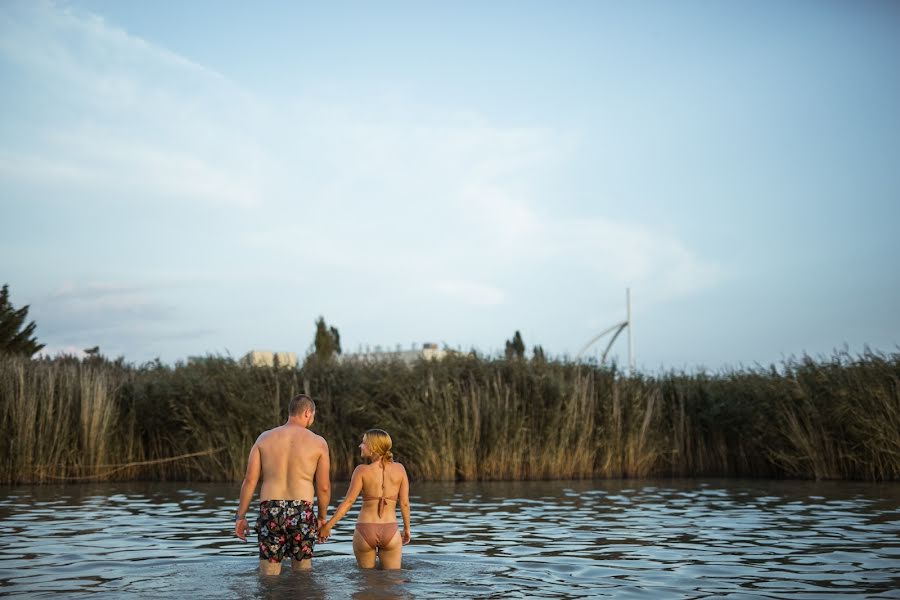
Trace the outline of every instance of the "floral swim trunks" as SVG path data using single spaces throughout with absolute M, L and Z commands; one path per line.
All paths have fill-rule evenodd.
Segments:
M 260 560 L 279 563 L 285 558 L 299 561 L 312 558 L 318 530 L 318 525 L 312 503 L 308 501 L 298 500 L 265 500 L 260 502 L 259 515 L 256 525 Z

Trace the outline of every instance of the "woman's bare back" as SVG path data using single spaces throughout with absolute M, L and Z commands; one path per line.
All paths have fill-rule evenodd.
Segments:
M 383 470 L 380 463 L 374 463 L 360 466 L 361 474 L 363 503 L 359 514 L 358 523 L 377 523 L 396 522 L 396 512 L 397 502 L 406 474 L 405 468 L 400 463 L 390 462 L 385 464 Z M 385 500 L 380 517 L 378 513 L 379 501 L 383 496 Z

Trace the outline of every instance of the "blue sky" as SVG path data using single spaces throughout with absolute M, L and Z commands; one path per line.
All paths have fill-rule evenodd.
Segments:
M 592 335 L 625 317 L 625 287 L 633 289 L 635 355 L 642 369 L 709 367 L 775 362 L 797 353 L 828 354 L 835 348 L 895 350 L 900 340 L 900 240 L 900 9 L 894 2 L 587 2 L 321 3 L 95 2 L 2 2 L 0 10 L 0 279 L 10 285 L 14 304 L 28 304 L 49 353 L 100 346 L 104 354 L 139 361 L 261 349 L 306 352 L 319 314 L 339 328 L 345 349 L 428 342 L 497 353 L 516 329 L 552 355 L 574 355 Z

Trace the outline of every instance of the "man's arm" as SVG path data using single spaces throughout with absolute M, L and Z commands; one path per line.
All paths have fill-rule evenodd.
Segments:
M 246 519 L 246 514 L 248 510 L 257 486 L 259 479 L 261 467 L 261 458 L 260 451 L 256 442 L 251 449 L 248 461 L 247 468 L 240 492 L 240 501 L 235 523 L 235 534 L 241 539 L 246 541 L 246 534 L 248 530 L 248 525 Z
M 323 525 L 328 517 L 328 509 L 330 501 L 330 457 L 327 443 L 323 438 L 323 450 L 318 460 L 315 475 L 315 483 L 318 508 L 318 515 L 319 526 Z

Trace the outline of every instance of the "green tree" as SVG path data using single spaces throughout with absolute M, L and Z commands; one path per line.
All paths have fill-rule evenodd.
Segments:
M 336 327 L 328 327 L 323 317 L 321 315 L 316 322 L 316 329 L 314 341 L 314 355 L 316 359 L 326 361 L 331 359 L 342 352 L 340 344 L 340 336 Z
M 508 360 L 517 359 L 523 359 L 525 355 L 525 346 L 520 333 L 517 329 L 512 340 L 507 340 L 506 343 L 505 355 Z
M 541 345 L 536 345 L 533 349 L 533 362 L 538 363 L 542 363 L 546 362 L 545 354 Z
M 45 344 L 41 344 L 32 336 L 37 324 L 33 321 L 23 327 L 30 306 L 27 305 L 20 309 L 15 309 L 9 301 L 8 285 L 4 284 L 0 293 L 0 351 L 27 356 L 31 356 L 43 348 Z

